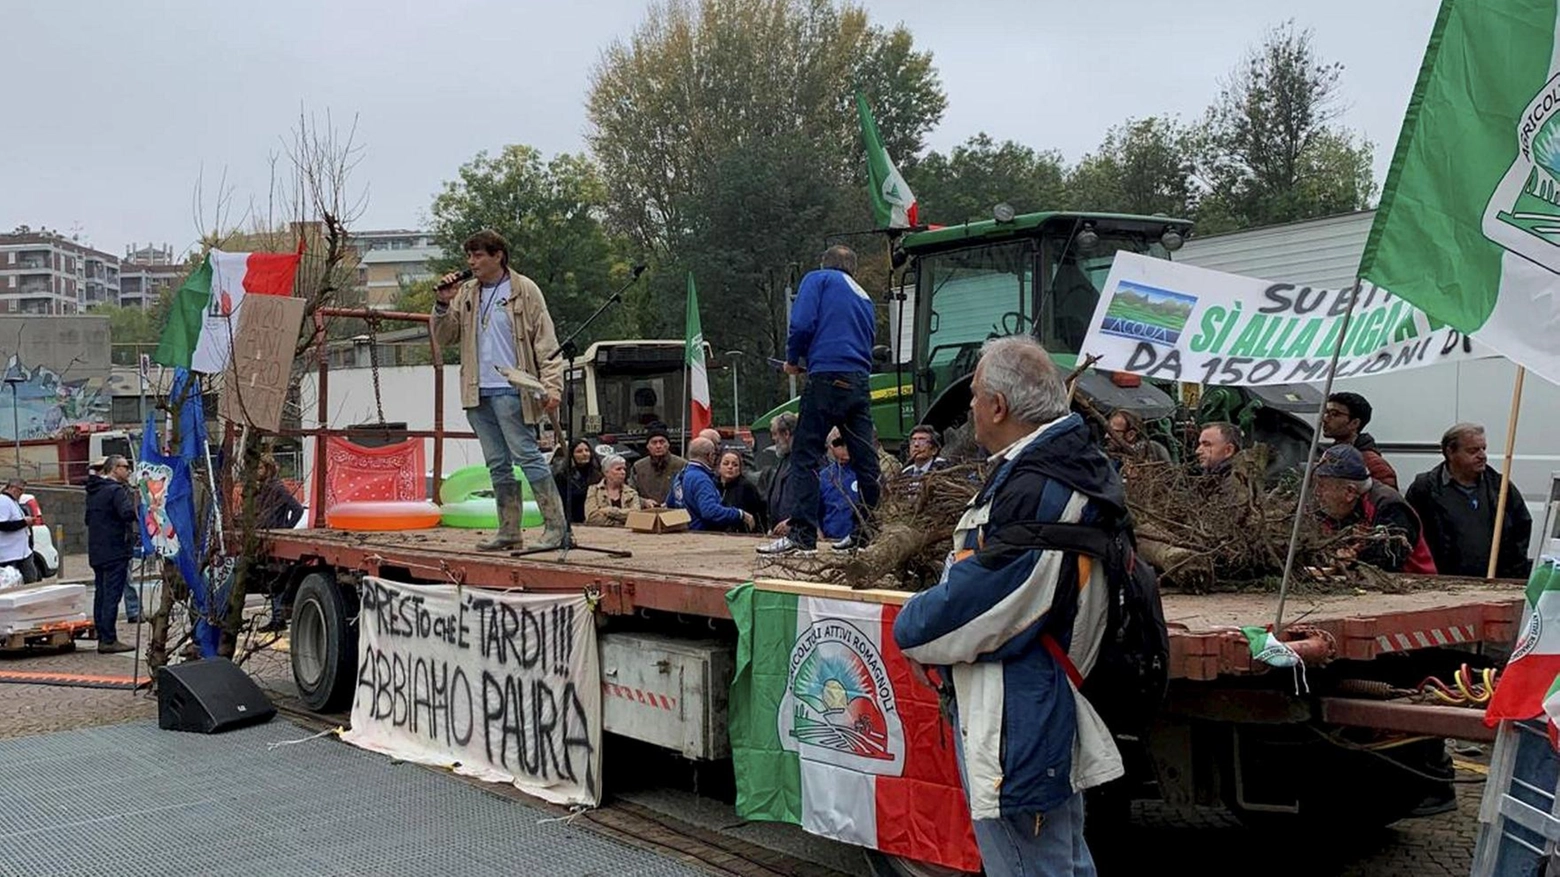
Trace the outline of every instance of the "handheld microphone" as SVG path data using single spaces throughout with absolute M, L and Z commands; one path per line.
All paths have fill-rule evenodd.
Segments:
M 439 290 L 444 290 L 457 285 L 474 276 L 473 271 L 469 268 L 463 270 L 456 275 L 454 279 L 447 283 L 440 284 L 435 288 Z

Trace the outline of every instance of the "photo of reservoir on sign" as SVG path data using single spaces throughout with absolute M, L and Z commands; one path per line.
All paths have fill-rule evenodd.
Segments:
M 1103 333 L 1175 347 L 1197 301 L 1197 297 L 1122 280 L 1117 286 L 1107 309 L 1101 328 Z

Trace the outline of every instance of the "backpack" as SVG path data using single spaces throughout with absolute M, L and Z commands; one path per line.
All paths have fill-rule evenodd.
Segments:
M 1051 632 L 1041 633 L 1042 644 L 1063 667 L 1115 736 L 1140 736 L 1147 731 L 1165 698 L 1169 679 L 1169 642 L 1156 573 L 1151 564 L 1138 558 L 1130 517 L 1098 523 L 1019 522 L 1002 527 L 995 540 L 1016 548 L 1061 550 L 1088 556 L 1103 562 L 1109 597 L 1105 630 L 1097 659 L 1087 678 L 1083 678 Z

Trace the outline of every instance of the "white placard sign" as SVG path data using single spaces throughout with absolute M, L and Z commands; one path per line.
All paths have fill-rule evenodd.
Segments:
M 1099 356 L 1098 369 L 1138 374 L 1148 378 L 1214 385 L 1260 385 L 1324 381 L 1341 331 L 1344 337 L 1335 377 L 1347 378 L 1493 355 L 1492 351 L 1454 329 L 1431 320 L 1424 312 L 1386 290 L 1367 284 L 1358 289 L 1320 289 L 1250 278 L 1120 251 L 1116 255 L 1080 353 Z M 1353 311 L 1346 327 L 1343 320 L 1353 298 Z
M 512 785 L 554 803 L 597 805 L 601 789 L 601 690 L 596 628 L 585 596 L 495 592 L 471 587 L 408 585 L 368 576 L 362 585 L 358 663 L 350 730 L 342 738 L 355 745 L 413 762 L 449 767 L 462 774 Z

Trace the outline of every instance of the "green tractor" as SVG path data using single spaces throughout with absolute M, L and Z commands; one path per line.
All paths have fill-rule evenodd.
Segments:
M 880 371 L 873 376 L 874 417 L 882 443 L 893 451 L 916 423 L 927 423 L 947 434 L 967 421 L 972 374 L 982 346 L 988 338 L 1025 333 L 1038 338 L 1062 369 L 1073 369 L 1116 253 L 1122 250 L 1168 260 L 1190 233 L 1192 222 L 1167 217 L 1075 212 L 1041 212 L 1017 216 L 1000 204 L 991 219 L 907 233 L 894 242 L 893 260 L 903 279 L 890 298 L 889 335 L 904 340 L 910 356 L 894 356 L 887 347 L 879 347 Z M 1320 406 L 1320 394 L 1307 384 L 1254 388 L 1181 386 L 1092 371 L 1080 376 L 1076 393 L 1105 417 L 1120 408 L 1136 412 L 1149 424 L 1151 434 L 1181 460 L 1195 441 L 1196 425 L 1221 419 L 1237 423 L 1251 440 L 1268 444 L 1270 472 L 1291 468 L 1304 458 L 1312 429 L 1306 418 Z M 764 445 L 770 418 L 797 405 L 794 399 L 764 415 L 752 428 Z

